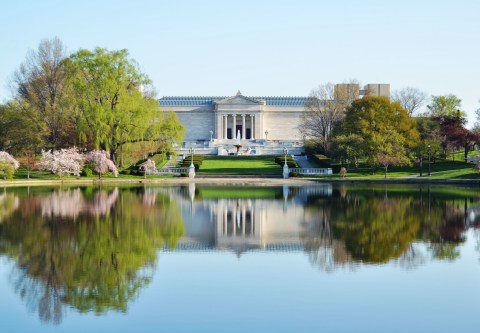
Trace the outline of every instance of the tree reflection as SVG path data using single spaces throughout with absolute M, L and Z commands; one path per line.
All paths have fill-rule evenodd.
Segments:
M 307 201 L 301 238 L 310 260 L 322 270 L 331 271 L 340 267 L 354 267 L 354 263 L 370 263 L 377 264 L 389 262 L 393 260 L 402 267 L 411 268 L 419 266 L 431 258 L 441 260 L 455 260 L 459 254 L 458 246 L 466 240 L 465 233 L 468 227 L 466 223 L 467 207 L 467 199 L 453 195 L 449 197 L 434 196 L 429 190 L 416 192 L 389 191 L 388 188 L 354 189 L 348 191 L 344 186 L 331 197 L 311 196 Z M 427 246 L 419 246 L 418 241 L 423 241 Z
M 1 223 L 7 218 L 16 210 L 18 209 L 19 205 L 19 200 L 17 196 L 13 194 L 9 193 L 6 192 L 6 189 L 4 189 L 3 193 L 0 193 L 0 223 Z
M 34 196 L 22 199 L 20 203 L 20 208 L 0 225 L 0 235 L 1 251 L 16 260 L 17 264 L 13 280 L 15 289 L 31 309 L 36 309 L 41 319 L 48 322 L 59 323 L 62 318 L 64 305 L 69 304 L 82 312 L 93 311 L 99 314 L 108 310 L 127 311 L 128 302 L 137 295 L 139 290 L 150 282 L 153 274 L 157 250 L 164 245 L 175 246 L 176 242 L 185 232 L 178 204 L 161 194 L 149 198 L 145 204 L 144 189 L 119 190 L 115 188 L 111 190 L 76 189 L 55 191 L 46 196 Z

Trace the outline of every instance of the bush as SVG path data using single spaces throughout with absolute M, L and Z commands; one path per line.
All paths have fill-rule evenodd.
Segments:
M 289 177 L 299 177 L 299 173 L 297 172 L 290 172 L 289 175 Z
M 93 170 L 87 167 L 83 169 L 81 173 L 81 176 L 90 177 L 92 177 L 94 173 Z
M 4 160 L 0 160 L 0 178 L 5 180 L 8 179 L 12 179 L 14 174 L 14 166 L 9 162 Z
M 130 175 L 131 174 L 131 170 L 130 169 L 127 169 L 123 170 L 119 173 L 126 175 Z

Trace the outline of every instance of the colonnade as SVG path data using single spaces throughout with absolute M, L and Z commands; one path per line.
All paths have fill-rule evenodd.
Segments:
M 254 216 L 253 207 L 230 207 L 224 206 L 222 208 L 217 216 L 217 222 L 220 227 L 220 233 L 224 236 L 241 237 L 245 237 L 254 236 L 257 232 L 255 224 L 255 220 Z
M 236 137 L 237 118 L 241 116 L 241 119 L 237 119 L 242 126 L 241 137 L 244 141 L 244 139 L 255 139 L 255 134 L 258 126 L 257 121 L 260 119 L 253 114 L 238 114 L 235 113 L 231 114 L 223 114 L 217 115 L 217 133 L 217 139 L 228 139 L 228 129 L 231 129 L 231 139 L 235 139 Z M 249 120 L 250 136 L 251 137 L 247 138 L 247 120 Z M 228 126 L 230 122 L 230 127 Z

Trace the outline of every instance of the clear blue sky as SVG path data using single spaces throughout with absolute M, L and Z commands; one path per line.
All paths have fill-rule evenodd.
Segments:
M 67 45 L 69 51 L 99 46 L 111 49 L 127 48 L 153 81 L 159 95 L 234 95 L 238 89 L 245 95 L 287 96 L 308 95 L 311 89 L 322 83 L 357 79 L 363 83 L 390 83 L 393 90 L 406 86 L 416 87 L 432 95 L 453 93 L 463 100 L 463 107 L 472 122 L 475 109 L 480 108 L 480 0 L 413 0 L 395 1 L 359 0 L 226 1 L 189 1 L 185 0 L 155 1 L 101 1 L 33 0 L 11 1 L 3 0 L 0 9 L 0 102 L 9 98 L 8 80 L 13 72 L 25 58 L 27 51 L 36 48 L 42 39 L 57 36 Z

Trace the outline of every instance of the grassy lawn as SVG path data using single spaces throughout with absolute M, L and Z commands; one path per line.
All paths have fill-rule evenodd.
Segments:
M 273 175 L 271 174 L 281 175 L 282 169 L 279 165 L 275 164 L 273 156 L 206 156 L 197 174 L 229 174 L 252 175 Z
M 278 187 L 240 187 L 236 186 L 232 187 L 225 187 L 200 187 L 198 190 L 198 197 L 206 199 L 219 198 L 228 198 L 232 199 L 243 198 L 270 199 L 280 197 L 282 194 L 282 189 Z
M 443 160 L 431 164 L 431 174 L 430 178 L 441 179 L 480 179 L 480 174 L 473 169 L 473 164 L 460 161 Z M 357 179 L 384 179 L 384 170 L 381 168 L 377 168 L 375 174 L 372 174 L 372 169 L 363 166 L 358 169 L 351 167 L 348 171 L 346 178 Z M 405 167 L 391 167 L 388 169 L 387 178 L 402 178 L 419 176 L 420 169 L 418 164 L 413 166 Z M 423 163 L 423 178 L 427 178 L 428 168 L 428 163 Z M 322 177 L 339 178 L 341 177 L 337 174 L 330 176 L 324 176 Z

